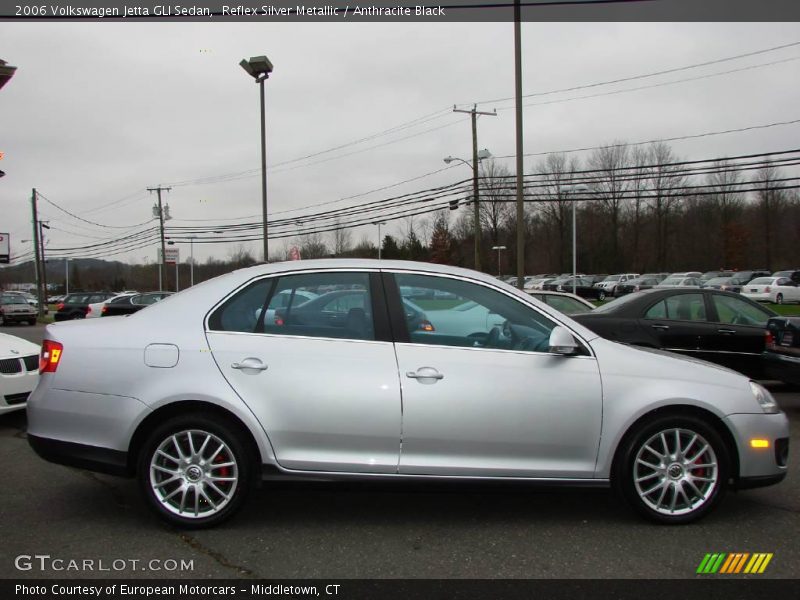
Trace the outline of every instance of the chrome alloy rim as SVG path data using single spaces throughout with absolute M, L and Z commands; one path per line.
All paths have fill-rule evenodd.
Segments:
M 718 460 L 711 445 L 698 433 L 685 429 L 673 428 L 656 433 L 643 444 L 636 455 L 633 470 L 635 488 L 643 502 L 658 513 L 666 515 L 679 515 L 692 512 L 704 504 L 710 497 L 718 484 L 719 474 Z
M 217 436 L 201 430 L 185 430 L 167 437 L 157 448 L 150 462 L 150 484 L 155 497 L 170 512 L 191 519 L 203 518 L 217 513 L 229 503 L 235 492 L 239 481 L 239 472 L 235 457 L 228 445 Z

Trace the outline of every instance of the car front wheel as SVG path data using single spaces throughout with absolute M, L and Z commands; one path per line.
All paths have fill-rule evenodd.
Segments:
M 140 487 L 149 505 L 166 521 L 185 528 L 199 528 L 215 525 L 229 518 L 240 509 L 248 492 L 252 462 L 234 427 L 209 415 L 177 416 L 156 428 L 145 443 L 139 458 L 138 475 Z
M 614 482 L 629 503 L 640 513 L 651 520 L 665 524 L 680 524 L 692 522 L 707 514 L 724 496 L 729 475 L 729 460 L 727 450 L 719 434 L 703 420 L 690 416 L 666 416 L 647 423 L 628 439 L 615 466 Z
M 598 293 L 598 297 L 597 295 L 599 301 L 604 301 L 606 298 L 606 292 L 602 290 L 601 289 Z

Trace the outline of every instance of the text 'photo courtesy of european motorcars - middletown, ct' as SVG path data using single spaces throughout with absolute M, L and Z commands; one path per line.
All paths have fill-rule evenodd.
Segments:
M 612 487 L 643 517 L 665 524 L 688 523 L 708 514 L 727 491 L 779 483 L 787 473 L 789 425 L 769 391 L 746 376 L 725 367 L 693 358 L 609 340 L 556 309 L 488 275 L 458 268 L 416 262 L 330 259 L 264 264 L 232 272 L 193 286 L 130 315 L 60 322 L 47 327 L 42 348 L 40 382 L 28 400 L 28 442 L 42 458 L 59 463 L 137 479 L 147 504 L 166 521 L 187 528 L 215 525 L 235 515 L 254 485 L 268 487 L 271 480 L 454 482 L 499 482 Z

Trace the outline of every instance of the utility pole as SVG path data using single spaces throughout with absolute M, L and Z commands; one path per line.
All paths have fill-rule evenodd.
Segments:
M 149 192 L 156 192 L 158 201 L 158 212 L 160 231 L 161 260 L 159 263 L 159 291 L 163 291 L 164 287 L 163 278 L 167 277 L 166 262 L 165 242 L 164 233 L 164 213 L 162 205 L 161 194 L 162 191 L 170 191 L 171 187 L 163 187 L 159 186 L 155 188 L 147 188 Z
M 477 122 L 477 115 L 497 116 L 496 110 L 492 112 L 487 112 L 477 111 L 477 105 L 473 105 L 473 108 L 469 110 L 457 109 L 454 105 L 453 112 L 467 113 L 471 115 L 473 150 L 472 154 L 473 180 L 473 193 L 474 215 L 475 224 L 474 225 L 475 238 L 474 243 L 474 268 L 479 271 L 481 270 L 480 249 L 481 227 L 480 221 L 479 198 L 478 173 L 479 166 L 478 161 Z
M 522 77 L 521 36 L 521 15 L 520 0 L 515 0 L 514 9 L 514 37 L 515 59 L 515 97 L 516 145 L 516 198 L 517 254 L 517 288 L 523 290 L 525 271 L 525 231 L 523 193 L 523 178 L 524 174 L 523 147 Z
M 44 300 L 46 305 L 48 288 L 47 283 L 46 266 L 45 249 L 43 228 L 47 230 L 51 228 L 42 221 L 38 221 L 39 231 L 39 240 L 41 247 L 42 280 L 42 285 L 44 292 Z
M 31 200 L 32 208 L 32 216 L 33 238 L 35 254 L 35 264 L 37 296 L 39 301 L 39 315 L 44 316 L 44 302 L 42 296 L 41 284 L 42 280 L 40 258 L 39 234 L 37 204 L 37 192 L 33 187 Z

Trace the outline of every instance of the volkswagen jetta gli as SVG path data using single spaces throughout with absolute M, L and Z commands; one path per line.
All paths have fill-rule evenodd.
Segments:
M 422 263 L 359 260 L 329 260 L 268 264 L 237 271 L 192 287 L 131 316 L 49 325 L 42 350 L 41 381 L 28 402 L 30 444 L 44 459 L 108 473 L 137 477 L 146 500 L 165 519 L 186 527 L 212 526 L 237 512 L 254 482 L 273 479 L 503 480 L 549 484 L 615 486 L 642 515 L 664 523 L 685 523 L 707 514 L 730 486 L 741 488 L 778 483 L 786 474 L 789 423 L 767 390 L 737 373 L 710 364 L 606 341 L 564 315 L 485 274 Z M 425 300 L 416 300 L 426 319 L 407 309 L 408 290 L 425 290 Z M 477 318 L 452 318 L 464 305 L 482 307 Z M 280 311 L 266 310 L 277 294 L 289 296 Z M 306 304 L 310 295 L 326 300 Z

